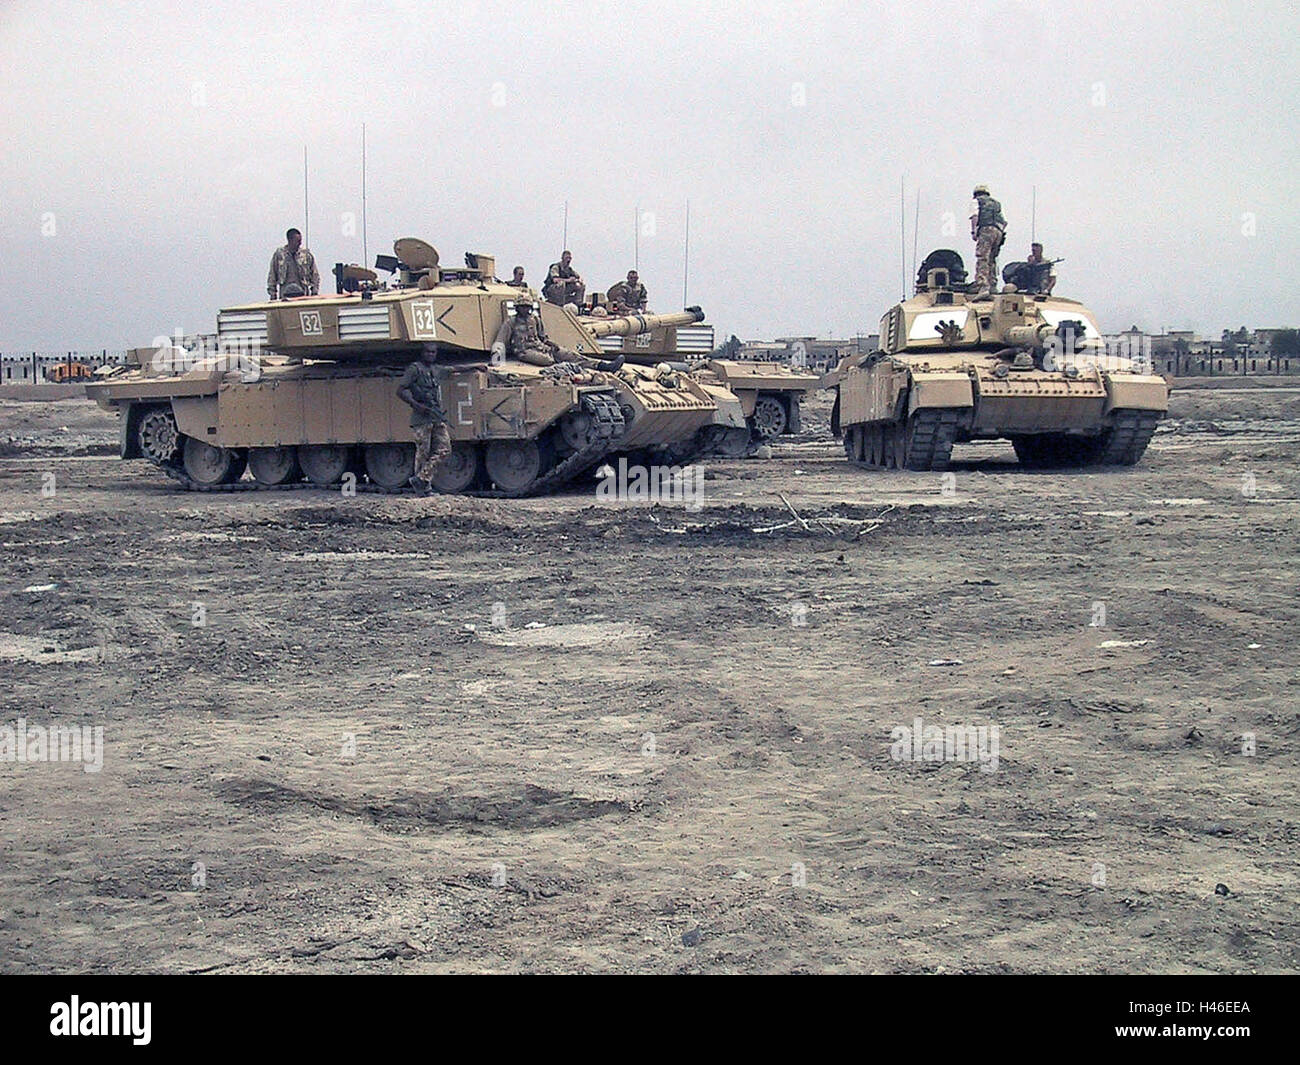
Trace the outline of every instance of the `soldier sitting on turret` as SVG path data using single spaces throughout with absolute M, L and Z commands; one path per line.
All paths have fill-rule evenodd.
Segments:
M 585 282 L 572 266 L 572 253 L 565 249 L 560 261 L 550 265 L 543 293 L 544 298 L 549 302 L 562 306 L 571 303 L 581 306 L 585 297 Z
M 625 360 L 621 354 L 611 360 L 599 361 L 579 353 L 562 349 L 547 337 L 539 316 L 534 315 L 534 305 L 528 300 L 515 301 L 515 316 L 504 320 L 492 345 L 493 362 L 508 358 L 544 367 L 564 362 L 574 363 L 584 368 L 608 372 L 617 371 Z
M 645 285 L 639 282 L 639 276 L 637 270 L 629 270 L 626 281 L 617 283 L 609 289 L 608 298 L 615 314 L 645 314 L 648 304 L 648 292 Z
M 518 288 L 528 288 L 525 278 L 525 271 L 523 266 L 516 266 L 513 270 L 513 275 L 510 281 L 505 282 L 506 285 Z

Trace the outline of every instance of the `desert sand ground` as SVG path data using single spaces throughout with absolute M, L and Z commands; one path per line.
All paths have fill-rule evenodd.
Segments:
M 811 404 L 806 432 L 765 459 L 711 463 L 702 510 L 597 507 L 590 489 L 519 502 L 292 492 L 202 496 L 181 491 L 146 464 L 116 459 L 116 422 L 86 401 L 0 401 L 0 664 L 5 676 L 0 724 L 103 726 L 103 767 L 0 761 L 0 970 L 7 972 L 828 971 L 939 972 L 1279 972 L 1299 967 L 1300 663 L 1300 389 L 1218 387 L 1181 391 L 1141 467 L 1111 472 L 1025 473 L 1003 443 L 960 447 L 949 493 L 938 475 L 852 470 L 826 432 L 826 400 Z M 998 727 L 998 762 L 894 760 L 891 729 L 923 724 Z

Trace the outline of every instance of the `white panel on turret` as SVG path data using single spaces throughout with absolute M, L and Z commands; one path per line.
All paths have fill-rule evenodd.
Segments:
M 913 320 L 907 336 L 908 341 L 917 340 L 935 340 L 939 338 L 937 327 L 941 322 L 953 321 L 964 330 L 968 316 L 967 308 L 954 307 L 940 311 L 927 311 L 918 313 Z

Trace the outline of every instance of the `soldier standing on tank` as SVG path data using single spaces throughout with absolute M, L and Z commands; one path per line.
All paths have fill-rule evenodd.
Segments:
M 639 282 L 639 276 L 637 270 L 630 270 L 627 275 L 626 281 L 622 287 L 618 303 L 620 307 L 629 313 L 645 313 L 648 303 L 648 292 L 645 285 Z
M 516 266 L 513 270 L 513 276 L 511 280 L 506 282 L 507 285 L 518 288 L 528 288 L 525 278 L 525 269 L 521 266 Z
M 319 290 L 320 277 L 312 253 L 302 245 L 302 234 L 297 228 L 291 228 L 286 233 L 286 244 L 273 253 L 267 280 L 267 289 L 270 300 L 285 299 L 300 296 L 315 296 Z
M 437 468 L 451 452 L 451 441 L 441 400 L 441 390 L 434 369 L 436 362 L 436 349 L 427 345 L 419 359 L 408 366 L 397 390 L 398 397 L 412 408 L 410 426 L 415 431 L 417 442 L 414 475 L 409 483 L 420 493 L 428 492 Z
M 976 243 L 976 298 L 988 297 L 997 288 L 996 260 L 1005 237 L 1007 225 L 999 202 L 992 197 L 987 186 L 979 183 L 973 190 L 975 201 L 973 212 L 970 217 L 972 238 Z
M 547 301 L 562 306 L 570 302 L 580 306 L 585 299 L 585 282 L 571 266 L 572 253 L 565 249 L 560 261 L 550 265 L 543 294 Z
M 575 363 L 584 368 L 612 372 L 620 368 L 625 360 L 621 355 L 612 360 L 598 361 L 579 353 L 562 349 L 547 337 L 540 318 L 533 314 L 533 303 L 528 300 L 517 300 L 515 304 L 515 316 L 504 320 L 492 345 L 493 362 L 508 358 L 543 367 L 563 362 Z

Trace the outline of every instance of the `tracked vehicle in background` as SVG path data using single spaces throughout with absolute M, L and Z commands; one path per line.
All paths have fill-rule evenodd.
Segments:
M 726 457 L 741 457 L 754 452 L 759 446 L 776 442 L 782 436 L 801 432 L 801 401 L 806 394 L 819 386 L 820 376 L 779 362 L 709 358 L 712 347 L 712 328 L 703 327 L 708 338 L 701 347 L 692 323 L 665 324 L 637 334 L 603 333 L 601 323 L 609 319 L 592 316 L 589 308 L 579 320 L 599 337 L 602 347 L 607 353 L 620 352 L 629 365 L 654 366 L 665 363 L 674 370 L 688 373 L 693 380 L 726 403 L 728 395 L 738 400 L 746 432 L 736 432 L 731 421 L 716 437 L 708 452 Z
M 434 480 L 439 491 L 521 496 L 559 488 L 630 448 L 700 450 L 711 444 L 720 421 L 743 421 L 736 397 L 639 367 L 576 374 L 493 357 L 492 345 L 522 291 L 497 281 L 493 257 L 467 253 L 464 267 L 442 268 L 435 248 L 407 237 L 375 265 L 395 275 L 391 284 L 378 284 L 375 272 L 356 266 L 335 266 L 338 294 L 241 305 L 219 311 L 216 335 L 175 342 L 158 337 L 154 347 L 132 351 L 129 364 L 85 387 L 89 396 L 121 416 L 121 456 L 149 460 L 186 488 L 209 491 L 339 484 L 351 473 L 363 489 L 403 492 L 413 471 L 414 445 L 408 410 L 395 393 L 403 367 L 431 348 L 436 354 L 453 450 Z M 548 335 L 562 348 L 602 358 L 599 339 L 572 314 L 523 291 L 541 311 Z M 601 330 L 631 335 L 700 319 L 695 310 L 669 315 L 608 318 Z
M 1039 291 L 1029 272 L 1015 275 L 1027 281 L 1027 291 L 1010 283 L 990 298 L 976 299 L 967 294 L 964 265 L 957 251 L 933 251 L 920 266 L 915 295 L 892 307 L 880 321 L 880 351 L 847 357 L 822 382 L 835 393 L 831 430 L 843 438 L 846 457 L 857 465 L 874 468 L 930 470 L 946 468 L 955 442 L 1009 438 L 1022 465 L 1040 467 L 1135 465 L 1142 457 L 1159 421 L 1168 410 L 1168 384 L 1132 359 L 1109 353 L 1092 313 L 1079 302 Z

